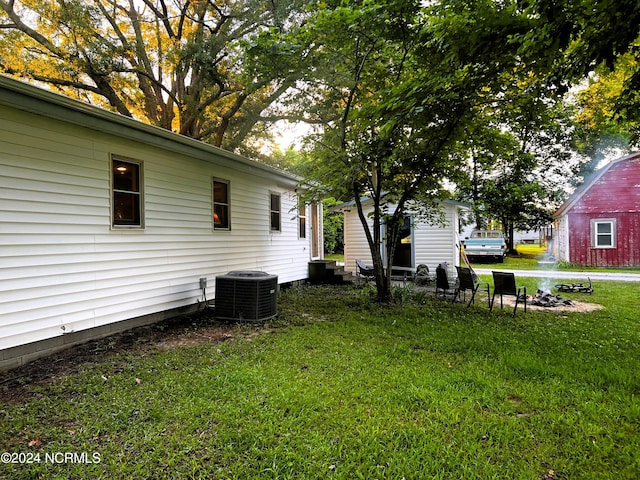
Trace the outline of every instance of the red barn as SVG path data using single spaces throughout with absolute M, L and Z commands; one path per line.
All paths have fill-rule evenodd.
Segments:
M 557 259 L 581 265 L 603 267 L 608 266 L 623 267 L 640 266 L 640 152 L 613 161 L 594 173 L 554 214 L 555 233 L 554 253 Z

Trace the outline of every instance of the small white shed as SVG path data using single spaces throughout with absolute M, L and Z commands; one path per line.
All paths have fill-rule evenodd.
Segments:
M 298 177 L 195 140 L 5 77 L 0 75 L 0 369 L 6 369 L 79 342 L 109 334 L 194 309 L 203 298 L 202 278 L 208 298 L 214 298 L 215 277 L 236 270 L 254 270 L 276 275 L 280 284 L 308 278 L 308 261 L 322 258 L 322 214 L 320 205 L 299 206 L 297 192 Z
M 443 262 L 447 263 L 449 276 L 455 276 L 455 266 L 460 266 L 460 257 L 459 253 L 460 239 L 459 228 L 461 210 L 467 210 L 469 205 L 451 200 L 443 200 L 440 204 L 443 214 L 444 224 L 436 222 L 432 224 L 423 219 L 421 215 L 409 213 L 405 219 L 405 227 L 402 233 L 401 242 L 396 251 L 394 262 L 397 271 L 409 274 L 415 273 L 417 265 L 426 264 L 431 272 L 435 272 L 435 268 Z M 355 272 L 356 258 L 360 259 L 367 264 L 372 264 L 372 259 L 368 243 L 360 220 L 358 216 L 355 202 L 350 202 L 341 206 L 340 210 L 344 213 L 344 248 L 345 270 Z M 364 199 L 365 215 L 373 211 L 372 201 Z M 390 204 L 389 211 L 393 211 L 396 206 Z M 369 228 L 372 228 L 373 221 L 369 220 Z

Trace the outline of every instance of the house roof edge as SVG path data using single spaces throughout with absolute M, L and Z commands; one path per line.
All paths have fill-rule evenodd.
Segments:
M 295 185 L 303 179 L 299 176 L 250 159 L 229 151 L 183 135 L 98 107 L 28 83 L 0 73 L 0 104 L 92 129 L 99 129 L 108 133 L 177 151 L 190 151 L 205 162 L 208 156 L 221 157 L 233 167 L 243 166 L 243 170 L 256 170 L 276 176 L 288 184 Z M 149 141 L 153 138 L 154 142 Z

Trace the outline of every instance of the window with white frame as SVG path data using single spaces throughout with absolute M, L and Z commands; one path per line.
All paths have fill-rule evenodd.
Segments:
M 592 248 L 616 248 L 616 219 L 591 219 L 591 232 Z
M 298 236 L 301 240 L 306 238 L 307 222 L 307 207 L 304 201 L 299 200 L 298 213 Z
M 281 232 L 281 195 L 276 193 L 270 193 L 270 230 L 273 232 Z
M 142 163 L 122 159 L 113 157 L 112 160 L 112 227 L 143 227 L 142 210 L 143 201 L 142 196 Z
M 230 214 L 229 191 L 229 181 L 213 178 L 213 220 L 214 230 L 230 230 Z

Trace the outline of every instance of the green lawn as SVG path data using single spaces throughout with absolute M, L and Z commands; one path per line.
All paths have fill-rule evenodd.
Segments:
M 306 287 L 281 293 L 279 319 L 262 327 L 233 327 L 226 342 L 206 341 L 212 322 L 197 317 L 169 330 L 162 349 L 141 336 L 129 346 L 112 349 L 109 339 L 97 344 L 95 358 L 27 388 L 0 405 L 0 451 L 40 454 L 40 464 L 0 464 L 0 477 L 15 479 L 49 478 L 260 479 L 634 479 L 640 478 L 640 334 L 638 286 L 626 284 L 594 282 L 595 294 L 572 296 L 607 306 L 594 313 L 531 312 L 511 318 L 509 311 L 489 313 L 485 302 L 469 309 L 408 290 L 397 292 L 403 302 L 389 307 L 374 304 L 369 288 Z M 98 453 L 100 463 L 45 463 L 45 454 L 55 452 Z M 201 342 L 179 342 L 184 331 Z M 523 279 L 533 289 L 535 279 Z

